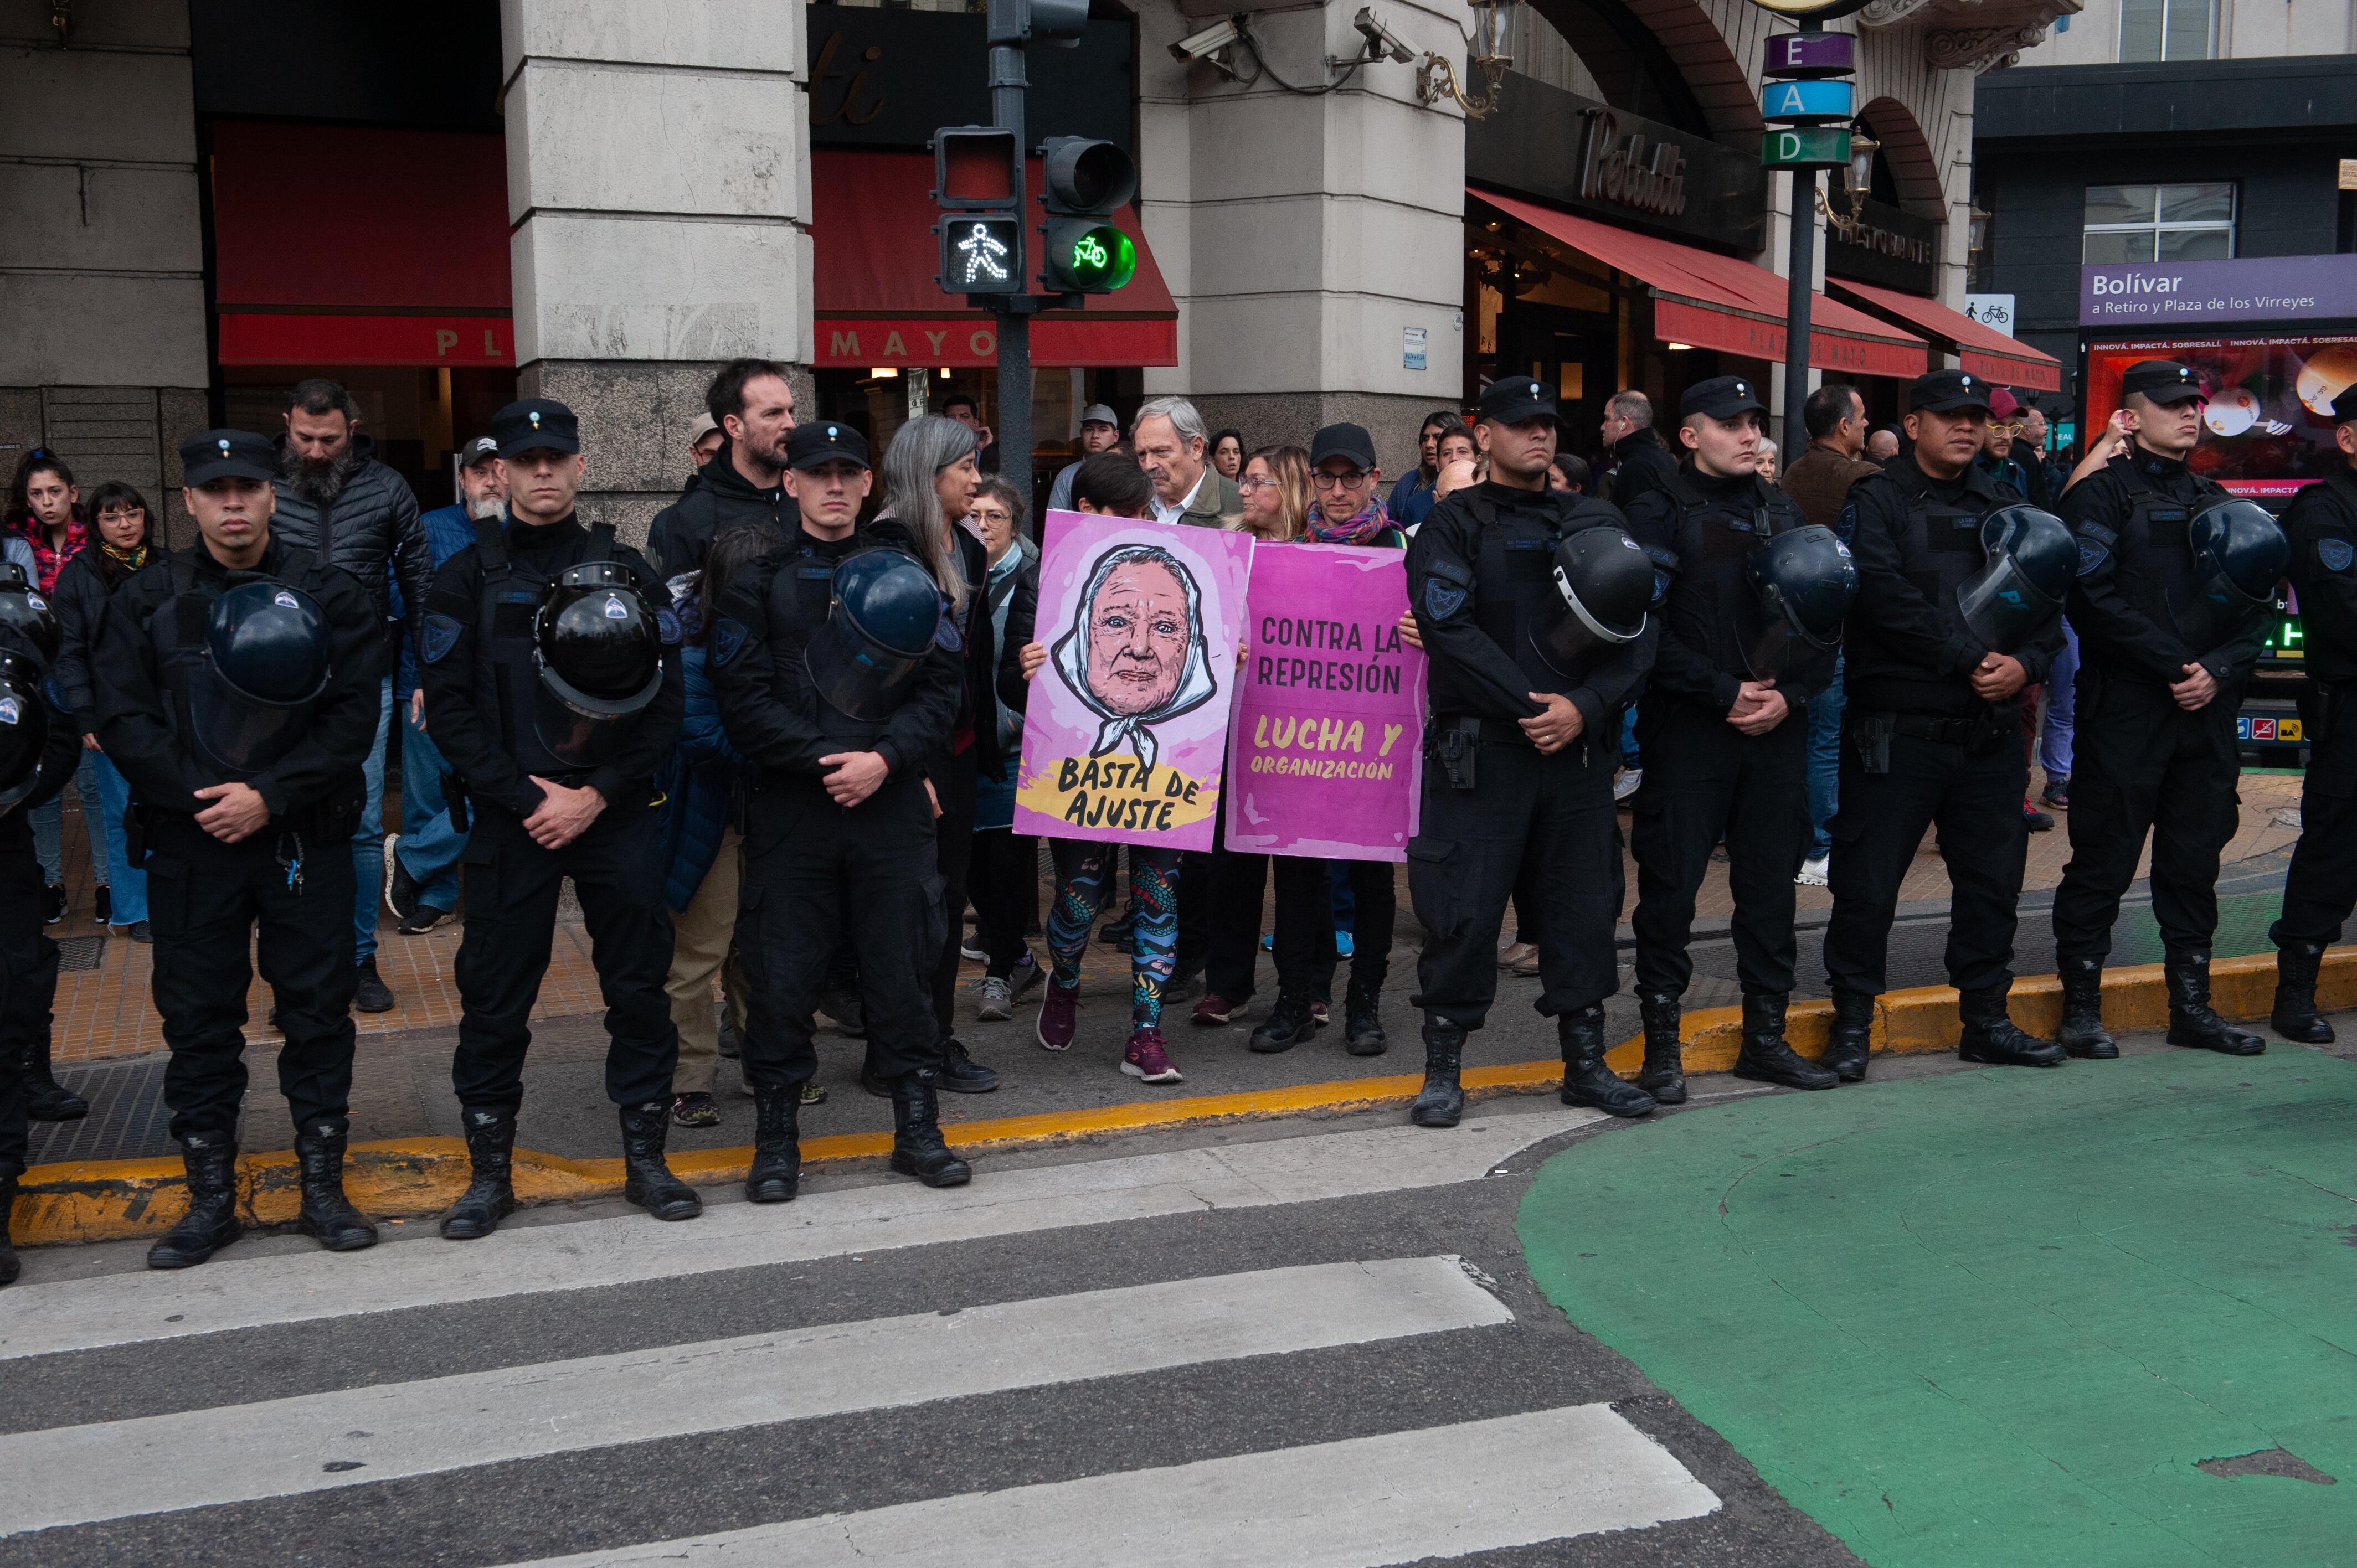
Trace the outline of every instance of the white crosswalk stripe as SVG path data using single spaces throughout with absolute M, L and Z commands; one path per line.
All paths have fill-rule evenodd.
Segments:
M 886 1562 L 900 1568 L 1194 1568 L 1206 1564 L 1285 1564 L 1288 1568 L 1365 1568 L 1646 1527 L 1715 1512 L 1720 1501 L 1673 1456 L 1606 1405 L 1583 1405 L 1502 1418 L 841 1514 L 828 1514 L 731 1532 L 544 1560 L 515 1568 L 858 1568 Z
M 0 1533 L 293 1494 L 603 1446 L 1196 1364 L 1509 1323 L 1513 1315 L 1450 1258 L 1420 1258 L 1261 1271 L 685 1345 L 0 1437 Z
M 240 1260 L 233 1251 L 197 1270 L 108 1275 L 0 1291 L 0 1360 L 223 1331 L 661 1279 L 1072 1226 L 1136 1220 L 1179 1213 L 1298 1203 L 1473 1180 L 1528 1144 L 1601 1119 L 1594 1111 L 1562 1109 L 1534 1112 L 1492 1112 L 1442 1136 L 1407 1126 L 1255 1142 L 1069 1165 L 982 1173 L 971 1186 L 943 1193 L 899 1183 L 809 1193 L 789 1206 L 717 1205 L 694 1223 L 651 1230 L 641 1215 L 501 1231 L 485 1241 L 459 1244 L 427 1237 L 338 1256 L 310 1252 Z

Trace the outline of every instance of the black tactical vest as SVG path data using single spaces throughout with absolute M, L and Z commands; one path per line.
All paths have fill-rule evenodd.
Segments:
M 211 611 L 219 591 L 251 582 L 275 582 L 324 600 L 318 558 L 308 548 L 285 547 L 276 572 L 228 572 L 217 589 L 199 576 L 194 548 L 170 553 L 167 557 L 174 594 L 153 609 L 148 628 L 175 741 L 210 785 L 230 781 L 195 743 L 196 730 L 191 706 L 193 683 L 208 678 L 206 665 Z
M 614 529 L 604 521 L 590 526 L 587 544 L 577 560 L 563 562 L 549 576 L 513 559 L 509 553 L 504 524 L 498 516 L 477 522 L 476 550 L 483 570 L 472 673 L 477 701 L 483 714 L 496 714 L 504 749 L 524 773 L 556 779 L 582 771 L 579 764 L 558 757 L 543 744 L 532 718 L 540 682 L 533 635 L 533 616 L 545 593 L 570 565 L 613 559 Z
M 772 689 L 779 703 L 815 720 L 822 735 L 849 743 L 873 742 L 885 732 L 882 722 L 856 720 L 819 697 L 810 677 L 805 658 L 809 642 L 825 625 L 832 607 L 834 574 L 840 558 L 821 554 L 808 536 L 800 536 L 782 560 L 771 580 L 765 605 Z M 862 535 L 852 553 L 869 544 Z
M 1982 519 L 1999 503 L 1983 503 L 1968 490 L 1958 503 L 1943 502 L 1927 486 L 1906 496 L 1905 531 L 1898 540 L 1901 575 L 1931 601 L 1940 617 L 1943 631 L 1953 636 L 1959 625 L 1957 590 L 1981 569 L 1987 558 L 1979 535 Z M 1909 481 L 1900 478 L 1903 489 Z
M 1481 528 L 1474 566 L 1479 591 L 1475 623 L 1496 643 L 1510 653 L 1534 690 L 1561 694 L 1576 688 L 1579 680 L 1552 669 L 1540 658 L 1533 639 L 1532 627 L 1546 625 L 1550 599 L 1558 595 L 1553 580 L 1554 553 L 1566 537 L 1582 526 L 1573 519 L 1577 501 L 1559 498 L 1546 513 L 1517 507 L 1501 514 L 1493 500 L 1477 489 L 1465 493 L 1466 506 Z M 1599 513 L 1589 526 L 1609 521 Z
M 2300 509 L 2306 527 L 2297 548 L 2307 559 L 2294 558 L 2295 577 L 2309 584 L 2298 592 L 2306 667 L 2314 679 L 2337 682 L 2357 682 L 2357 474 L 2343 467 L 2302 495 L 2314 495 Z
M 2208 501 L 2227 498 L 2222 486 L 2193 475 L 2197 496 L 2192 502 L 2176 500 L 2153 489 L 2136 463 L 2123 464 L 2117 471 L 2129 498 L 2130 510 L 2119 535 L 2126 541 L 2140 542 L 2140 548 L 2115 552 L 2116 586 L 2120 595 L 2157 626 L 2172 632 L 2179 631 L 2171 602 L 2190 602 L 2196 591 L 2190 525 L 2195 511 Z
M 1682 467 L 1667 489 L 1675 506 L 1673 544 L 1677 573 L 1663 607 L 1666 634 L 1707 655 L 1718 671 L 1749 680 L 1746 650 L 1762 625 L 1763 610 L 1742 572 L 1745 561 L 1771 537 L 1806 525 L 1804 517 L 1792 499 L 1755 478 L 1748 492 L 1724 498 L 1709 497 L 1695 483 L 1690 470 Z

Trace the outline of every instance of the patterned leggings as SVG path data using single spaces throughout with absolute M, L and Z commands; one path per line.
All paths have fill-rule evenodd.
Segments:
M 1137 1026 L 1159 1026 L 1163 987 L 1173 973 L 1178 921 L 1177 893 L 1179 873 L 1179 851 L 1130 846 L 1135 943 L 1133 961 L 1133 1017 Z M 1058 892 L 1046 924 L 1046 939 L 1051 955 L 1053 983 L 1070 990 L 1079 984 L 1080 968 L 1096 918 L 1109 896 L 1116 844 L 1059 839 L 1051 841 Z

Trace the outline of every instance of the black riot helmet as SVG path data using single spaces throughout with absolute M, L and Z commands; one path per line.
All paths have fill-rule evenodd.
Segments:
M 54 664 L 61 644 L 61 628 L 54 609 L 16 562 L 0 562 L 0 629 L 13 634 L 22 643 L 17 651 L 36 656 L 44 671 Z
M 662 684 L 663 614 L 649 605 L 629 569 L 615 561 L 592 561 L 568 567 L 544 595 L 533 619 L 534 661 L 539 676 L 533 721 L 541 742 L 556 757 L 580 767 L 594 767 L 608 758 L 627 732 L 626 721 L 651 704 Z
M 805 659 L 813 686 L 828 703 L 855 719 L 877 719 L 889 714 L 896 689 L 938 641 L 955 651 L 960 639 L 945 618 L 943 602 L 930 574 L 912 556 L 895 549 L 878 548 L 854 553 L 835 566 L 828 620 L 808 643 Z
M 1616 526 L 1596 524 L 1571 535 L 1555 549 L 1551 570 L 1555 591 L 1527 629 L 1534 648 L 1547 667 L 1567 677 L 1580 674 L 1593 653 L 1632 641 L 1643 633 L 1653 588 L 1652 563 L 1635 541 Z
M 51 715 L 43 690 L 43 666 L 16 635 L 0 635 L 0 811 L 17 805 L 31 793 L 48 738 Z
M 1958 610 L 1966 628 L 1982 645 L 1996 653 L 2011 656 L 2060 615 L 2078 565 L 2076 543 L 2067 525 L 2051 513 L 2025 504 L 1994 510 L 1982 521 L 1981 539 L 1986 558 L 1983 569 L 1957 587 Z
M 189 694 L 194 746 L 205 758 L 232 777 L 248 779 L 281 759 L 307 734 L 313 708 L 328 678 L 332 638 L 323 609 L 307 591 L 276 581 L 241 582 L 212 600 L 208 612 L 202 672 L 191 673 Z
M 1745 558 L 1744 575 L 1756 594 L 1760 619 L 1745 639 L 1746 661 L 1755 680 L 1775 680 L 1813 658 L 1829 653 L 1839 645 L 1844 619 L 1858 588 L 1857 574 L 1847 546 L 1827 527 L 1809 525 L 1777 534 Z
M 2188 532 L 2193 558 L 2190 595 L 2174 597 L 2170 606 L 2179 631 L 2197 654 L 2207 652 L 2244 633 L 2253 618 L 2273 608 L 2289 557 L 2289 543 L 2272 514 L 2255 501 L 2225 499 L 2194 515 Z

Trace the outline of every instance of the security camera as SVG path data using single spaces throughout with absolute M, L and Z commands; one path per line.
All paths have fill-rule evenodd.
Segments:
M 1353 18 L 1353 26 L 1367 40 L 1367 59 L 1371 60 L 1388 59 L 1399 63 L 1406 63 L 1417 58 L 1417 53 L 1380 22 L 1370 8 L 1361 7 Z
M 1182 65 L 1206 59 L 1236 43 L 1241 35 L 1233 19 L 1225 19 L 1169 46 L 1169 54 Z

